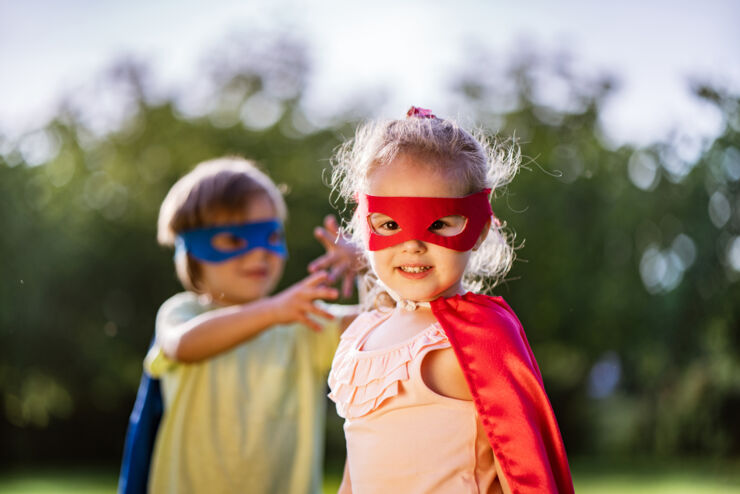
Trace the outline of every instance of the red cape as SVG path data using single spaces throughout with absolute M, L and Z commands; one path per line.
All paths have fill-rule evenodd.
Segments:
M 445 332 L 457 356 L 470 389 L 476 408 L 497 460 L 512 492 L 517 494 L 532 493 L 574 493 L 573 486 L 565 450 L 554 413 L 547 397 L 539 369 L 518 318 L 502 298 L 468 293 L 445 299 L 440 298 L 431 302 L 431 309 Z

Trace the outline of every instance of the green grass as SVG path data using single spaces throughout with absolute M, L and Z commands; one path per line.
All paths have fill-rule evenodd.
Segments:
M 691 459 L 664 461 L 652 459 L 608 462 L 604 460 L 581 460 L 572 462 L 572 470 L 576 493 L 581 494 L 725 494 L 740 493 L 740 463 L 727 461 L 717 462 Z
M 720 462 L 688 460 L 659 461 L 655 460 L 610 462 L 603 460 L 592 460 L 580 459 L 571 462 L 577 494 L 740 494 L 740 462 Z M 0 472 L 0 492 L 4 494 L 114 494 L 116 490 L 117 469 L 54 468 L 31 469 L 25 468 L 20 470 Z M 340 480 L 340 472 L 338 468 L 328 470 L 325 480 L 324 494 L 335 493 Z
M 116 494 L 117 471 L 108 469 L 98 469 L 88 470 L 84 468 L 76 468 L 72 467 L 64 469 L 51 468 L 33 469 L 24 468 L 20 470 L 0 474 L 0 493 L 8 494 Z

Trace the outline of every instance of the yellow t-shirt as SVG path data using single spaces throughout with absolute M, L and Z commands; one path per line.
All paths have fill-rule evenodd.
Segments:
M 155 444 L 149 478 L 149 493 L 201 494 L 236 493 L 293 494 L 318 493 L 321 489 L 326 376 L 339 340 L 339 319 L 326 323 L 320 333 L 299 324 L 274 326 L 229 351 L 198 363 L 184 364 L 167 359 L 155 343 L 144 362 L 147 372 L 161 380 L 165 408 Z M 159 333 L 216 307 L 195 294 L 185 291 L 165 301 L 158 313 L 156 324 Z M 332 313 L 338 306 L 325 306 Z

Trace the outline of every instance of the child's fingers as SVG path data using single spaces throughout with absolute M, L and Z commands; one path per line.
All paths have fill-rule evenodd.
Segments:
M 331 320 L 335 318 L 332 314 L 322 309 L 314 304 L 310 304 L 310 305 L 307 309 L 307 311 L 320 317 Z
M 342 281 L 342 287 L 341 289 L 343 298 L 347 298 L 351 297 L 354 289 L 354 280 L 355 276 L 350 272 L 346 272 Z
M 332 252 L 329 252 L 311 262 L 309 266 L 309 269 L 313 268 L 315 270 L 321 269 L 330 270 L 329 277 L 332 282 L 337 280 L 333 272 L 337 268 L 348 264 L 347 260 L 343 260 L 341 256 L 336 253 L 336 251 Z M 344 270 L 343 266 L 341 269 Z
M 329 231 L 325 228 L 319 227 L 314 228 L 314 235 L 317 240 L 321 243 L 323 247 L 327 250 L 334 248 L 337 237 L 337 233 Z
M 335 239 L 339 232 L 339 226 L 337 220 L 335 216 L 330 214 L 324 218 L 324 222 L 323 224 L 325 229 L 333 234 Z
M 327 253 L 310 262 L 308 267 L 308 271 L 312 273 L 326 268 L 332 264 L 333 254 L 331 253 Z
M 322 326 L 320 324 L 306 316 L 302 315 L 297 318 L 297 321 L 303 324 L 313 330 L 317 332 L 319 332 L 322 330 Z
M 338 298 L 339 294 L 338 289 L 328 286 L 319 286 L 315 287 L 311 287 L 305 292 L 309 299 L 313 300 L 316 299 L 328 299 L 332 300 Z
M 333 283 L 340 279 L 344 273 L 345 273 L 349 266 L 348 262 L 341 262 L 332 266 L 330 270 L 329 269 L 329 274 L 328 278 L 330 283 Z
M 327 282 L 329 278 L 329 274 L 325 271 L 321 270 L 313 273 L 298 283 L 303 287 L 313 287 L 321 284 Z

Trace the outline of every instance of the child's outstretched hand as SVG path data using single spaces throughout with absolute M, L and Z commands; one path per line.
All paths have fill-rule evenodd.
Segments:
M 308 316 L 312 314 L 328 319 L 334 319 L 333 315 L 316 306 L 313 301 L 317 299 L 336 299 L 338 295 L 338 290 L 325 284 L 329 281 L 329 274 L 325 271 L 318 271 L 284 290 L 270 297 L 270 301 L 281 323 L 300 322 L 317 331 L 321 331 L 321 325 Z
M 329 283 L 333 283 L 342 278 L 341 291 L 343 297 L 348 297 L 352 295 L 355 278 L 358 270 L 358 262 L 359 252 L 356 246 L 340 235 L 338 223 L 334 215 L 327 215 L 324 220 L 323 227 L 316 227 L 313 234 L 326 250 L 324 254 L 310 263 L 307 270 L 312 273 L 325 269 L 329 269 Z

